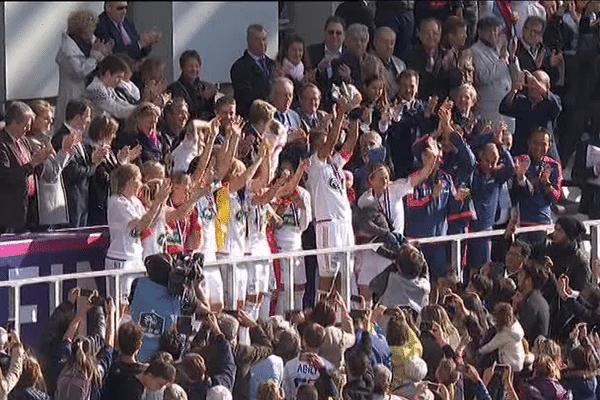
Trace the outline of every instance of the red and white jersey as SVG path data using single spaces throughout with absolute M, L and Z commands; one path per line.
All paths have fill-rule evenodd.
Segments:
M 358 198 L 357 204 L 359 208 L 376 207 L 383 213 L 392 224 L 396 233 L 404 234 L 405 219 L 404 218 L 404 206 L 403 199 L 405 196 L 413 193 L 413 187 L 410 178 L 401 178 L 390 183 L 387 190 L 379 197 L 374 197 L 372 189 L 369 189 Z
M 316 153 L 311 156 L 311 164 L 307 171 L 308 178 L 307 183 L 307 187 L 311 195 L 315 220 L 318 222 L 330 220 L 341 220 L 347 222 L 352 222 L 352 216 L 350 204 L 347 194 L 347 185 L 344 173 L 342 168 L 347 162 L 350 156 L 338 151 L 330 161 L 321 161 Z
M 290 202 L 285 209 L 282 216 L 283 224 L 280 228 L 275 231 L 278 246 L 281 252 L 302 250 L 302 234 L 307 228 L 312 218 L 311 200 L 309 192 L 302 187 L 298 187 L 297 190 L 305 208 L 301 208 Z

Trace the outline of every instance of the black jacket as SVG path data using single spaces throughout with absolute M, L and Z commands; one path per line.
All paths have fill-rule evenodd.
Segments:
M 29 163 L 22 166 L 17 156 L 15 144 L 9 134 L 4 129 L 0 133 L 0 204 L 2 204 L 2 211 L 0 214 L 0 233 L 5 229 L 24 230 L 28 223 L 36 222 L 37 217 L 32 217 L 32 213 L 36 213 L 37 209 L 31 205 L 27 193 L 27 177 L 35 174 L 40 175 L 44 166 L 41 164 L 34 168 Z M 32 153 L 32 149 L 29 141 L 23 140 L 24 146 L 26 152 Z
M 587 284 L 591 282 L 591 271 L 589 259 L 589 255 L 582 249 L 580 245 L 573 243 L 567 246 L 561 246 L 551 243 L 546 248 L 546 255 L 550 257 L 554 263 L 554 273 L 557 278 L 564 274 L 569 277 L 570 287 L 575 290 L 581 291 Z
M 68 164 L 63 170 L 62 174 L 66 191 L 69 219 L 69 225 L 73 227 L 87 226 L 89 190 L 89 183 L 96 170 L 96 166 L 92 161 L 92 147 L 86 144 L 82 144 L 83 152 L 75 150 L 72 154 Z M 64 138 L 71 133 L 64 124 L 55 134 L 52 140 L 52 144 L 56 151 L 60 150 Z
M 234 96 L 237 103 L 237 110 L 242 116 L 247 117 L 251 105 L 254 100 L 259 99 L 265 100 L 269 96 L 271 83 L 270 81 L 274 73 L 275 61 L 265 55 L 265 61 L 269 72 L 267 77 L 246 49 L 242 57 L 235 61 L 230 71 L 231 80 L 234 92 Z
M 122 24 L 130 39 L 130 43 L 125 47 L 122 36 L 117 27 L 104 11 L 98 16 L 98 23 L 94 35 L 99 39 L 104 40 L 108 40 L 112 39 L 114 42 L 113 54 L 122 53 L 126 53 L 135 60 L 138 60 L 148 55 L 151 49 L 150 47 L 141 48 L 138 43 L 140 37 L 133 23 L 126 18 Z
M 525 333 L 525 337 L 532 347 L 536 338 L 541 335 L 541 336 L 548 337 L 550 322 L 550 311 L 548 303 L 539 290 L 532 290 L 520 305 L 518 312 L 518 319 L 522 326 Z
M 197 118 L 209 121 L 214 115 L 213 109 L 215 104 L 215 100 L 214 96 L 210 99 L 205 99 L 202 95 L 202 91 L 208 87 L 209 83 L 197 79 L 191 84 L 184 80 L 183 76 L 180 76 L 178 80 L 169 85 L 167 89 L 171 92 L 173 98 L 181 97 L 185 99 L 189 107 L 191 118 Z

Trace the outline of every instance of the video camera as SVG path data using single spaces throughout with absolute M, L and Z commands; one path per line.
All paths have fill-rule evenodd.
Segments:
M 169 274 L 168 284 L 167 288 L 170 294 L 177 297 L 182 296 L 184 292 L 185 286 L 191 285 L 194 282 L 199 282 L 204 279 L 203 272 L 204 257 L 202 253 L 196 253 L 192 255 L 179 254 L 173 257 Z

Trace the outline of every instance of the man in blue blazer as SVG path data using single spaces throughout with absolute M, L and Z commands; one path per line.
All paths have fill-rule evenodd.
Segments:
M 98 23 L 95 32 L 95 36 L 102 40 L 113 40 L 114 44 L 113 53 L 126 53 L 136 61 L 148 55 L 153 45 L 158 43 L 162 39 L 162 34 L 159 30 L 155 29 L 145 32 L 140 36 L 132 22 L 126 18 L 128 2 L 104 2 L 104 12 L 99 15 Z

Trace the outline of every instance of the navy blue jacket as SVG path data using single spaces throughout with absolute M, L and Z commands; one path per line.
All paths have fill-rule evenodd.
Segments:
M 501 154 L 502 162 L 503 166 L 489 175 L 484 174 L 478 167 L 474 174 L 471 190 L 477 215 L 477 221 L 475 224 L 475 230 L 480 231 L 491 228 L 494 224 L 498 205 L 498 201 L 502 185 L 514 175 L 514 161 L 508 150 L 504 149 Z
M 114 23 L 105 12 L 104 12 L 99 15 L 98 22 L 94 35 L 101 40 L 108 40 L 112 39 L 114 42 L 113 54 L 122 53 L 126 53 L 135 60 L 138 60 L 146 56 L 151 50 L 149 47 L 141 48 L 138 42 L 140 38 L 133 23 L 126 18 L 123 23 L 123 26 L 131 41 L 129 45 L 125 46 L 120 32 Z
M 554 131 L 557 119 L 562 110 L 562 104 L 560 98 L 551 92 L 548 92 L 548 97 L 534 106 L 532 102 L 525 94 L 521 93 L 517 94 L 511 102 L 509 98 L 513 95 L 510 91 L 502 101 L 500 105 L 499 112 L 504 115 L 515 118 L 515 124 L 514 141 L 512 149 L 512 155 L 519 155 L 527 152 L 529 136 L 535 128 L 542 127 L 552 134 L 552 139 L 551 147 L 548 155 L 556 160 L 560 160 L 554 136 Z

